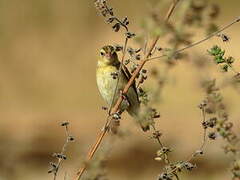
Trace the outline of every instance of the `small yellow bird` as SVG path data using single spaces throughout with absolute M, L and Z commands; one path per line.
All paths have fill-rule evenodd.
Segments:
M 121 69 L 120 74 L 120 76 L 118 74 L 120 66 L 120 63 L 118 59 L 118 56 L 113 46 L 108 45 L 103 47 L 100 51 L 100 56 L 97 63 L 96 77 L 97 81 L 98 88 L 103 98 L 110 107 L 111 103 L 115 104 L 121 92 L 122 91 L 132 75 L 129 72 L 126 67 Z M 138 120 L 138 114 L 140 107 L 140 102 L 138 98 L 137 90 L 135 84 L 133 84 L 129 89 L 126 95 L 126 100 L 123 100 L 123 101 L 119 109 L 120 109 L 120 113 L 124 111 L 125 110 L 133 117 L 137 120 Z M 145 131 L 149 130 L 149 125 L 144 125 L 139 121 L 140 124 L 143 130 Z M 119 76 L 119 80 L 117 89 L 115 97 L 113 98 L 116 86 L 117 86 L 118 76 Z

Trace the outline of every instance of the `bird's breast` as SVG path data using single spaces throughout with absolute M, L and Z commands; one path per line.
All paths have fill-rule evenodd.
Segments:
M 98 67 L 97 70 L 96 74 L 97 84 L 99 91 L 103 98 L 107 103 L 109 105 L 111 104 L 112 98 L 114 94 L 115 88 L 117 84 L 117 78 L 114 79 L 112 74 L 118 72 L 117 68 L 112 66 L 107 66 L 109 67 Z

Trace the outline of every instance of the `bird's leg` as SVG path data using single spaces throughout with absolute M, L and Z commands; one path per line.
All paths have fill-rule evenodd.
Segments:
M 118 91 L 120 92 L 120 96 L 122 97 L 124 102 L 122 102 L 126 104 L 126 106 L 127 107 L 121 106 L 125 108 L 120 108 L 116 113 L 112 114 L 112 120 L 109 126 L 109 128 L 113 134 L 117 134 L 118 128 L 120 125 L 121 114 L 127 109 L 128 106 L 129 108 L 130 104 L 127 96 L 125 93 L 124 94 L 122 90 Z
M 120 109 L 119 111 L 113 114 L 112 119 L 112 120 L 109 126 L 110 126 L 110 129 L 113 134 L 117 134 L 118 130 L 118 128 L 120 125 L 121 114 L 122 112 Z

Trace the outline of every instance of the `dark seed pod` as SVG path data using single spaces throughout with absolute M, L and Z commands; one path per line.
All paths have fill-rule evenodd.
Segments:
M 113 27 L 112 25 L 112 29 L 116 32 L 118 32 L 119 31 L 121 26 L 120 27 L 120 23 L 116 23 Z
M 69 122 L 65 121 L 67 122 L 63 122 L 62 121 L 61 126 L 68 126 L 69 124 Z

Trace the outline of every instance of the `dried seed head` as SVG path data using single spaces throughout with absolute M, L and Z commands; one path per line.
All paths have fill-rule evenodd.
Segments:
M 114 17 L 110 17 L 107 19 L 107 23 L 111 24 L 115 19 Z
M 127 17 L 125 17 L 122 21 L 123 24 L 127 26 L 129 25 L 129 21 Z
M 208 135 L 209 138 L 213 140 L 217 139 L 216 138 L 216 133 L 214 132 L 210 132 Z
M 123 50 L 123 46 L 117 44 L 113 46 L 115 47 L 114 48 L 116 52 L 121 51 Z
M 121 26 L 120 23 L 117 23 L 113 25 L 112 28 L 115 32 L 118 32 L 119 31 Z
M 240 22 L 240 15 L 236 20 L 236 22 Z
M 135 57 L 136 60 L 140 60 L 141 59 L 141 55 L 139 54 L 138 53 Z
M 53 157 L 60 159 L 66 160 L 67 159 L 66 155 L 59 153 L 55 153 L 54 152 Z
M 147 74 L 147 70 L 146 69 L 142 69 L 141 72 L 145 74 L 146 72 Z
M 159 175 L 158 180 L 172 180 L 173 179 L 173 175 L 171 174 L 165 173 L 163 173 Z
M 188 162 L 184 162 L 183 166 L 184 164 L 184 168 L 185 168 L 190 171 L 194 168 L 196 168 L 196 165 L 191 164 L 193 163 Z
M 62 121 L 61 126 L 68 126 L 70 123 L 66 121 L 64 122 L 63 123 Z
M 55 163 L 51 162 L 48 164 L 50 164 L 52 168 L 57 168 L 57 165 Z
M 223 42 L 229 42 L 230 38 L 228 35 L 224 34 L 218 34 L 217 36 L 221 38 Z
M 130 59 L 126 59 L 124 62 L 124 65 L 128 65 L 130 63 Z
M 72 142 L 76 139 L 72 136 L 68 136 L 68 140 L 71 142 Z
M 201 150 L 196 150 L 194 154 L 193 153 L 193 157 L 195 157 L 199 155 L 203 155 L 203 151 Z
M 104 111 L 108 110 L 108 107 L 102 106 L 102 110 L 104 110 Z
M 158 131 L 155 131 L 153 132 L 153 136 L 152 137 L 156 139 L 160 138 L 162 135 L 162 133 L 161 132 L 157 130 Z
M 134 33 L 129 32 L 125 33 L 126 37 L 130 39 L 131 38 L 135 37 L 136 36 L 135 33 Z

